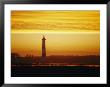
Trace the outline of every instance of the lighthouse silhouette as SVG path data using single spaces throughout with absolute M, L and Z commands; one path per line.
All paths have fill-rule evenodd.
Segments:
M 46 56 L 46 51 L 45 40 L 46 40 L 44 35 L 43 34 L 42 43 L 42 58 L 45 58 Z
M 42 43 L 42 56 L 38 63 L 39 64 L 44 64 L 44 61 L 46 57 L 46 51 L 45 40 L 46 40 L 43 34 Z

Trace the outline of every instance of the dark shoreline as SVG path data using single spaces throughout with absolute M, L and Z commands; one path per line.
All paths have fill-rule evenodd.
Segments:
M 11 67 L 11 77 L 99 77 L 100 75 L 100 67 L 96 67 L 82 66 L 33 66 L 35 67 L 31 66 L 13 66 L 15 67 Z

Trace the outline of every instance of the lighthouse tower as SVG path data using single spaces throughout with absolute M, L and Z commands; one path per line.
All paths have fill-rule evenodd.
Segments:
M 46 51 L 45 40 L 46 40 L 43 34 L 42 43 L 42 58 L 45 58 L 46 56 Z

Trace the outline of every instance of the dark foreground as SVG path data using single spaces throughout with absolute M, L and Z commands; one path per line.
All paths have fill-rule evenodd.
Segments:
M 11 68 L 11 76 L 14 77 L 99 77 L 100 75 L 100 67 L 95 67 L 81 66 L 33 66 L 35 67 L 31 66 L 15 66 Z

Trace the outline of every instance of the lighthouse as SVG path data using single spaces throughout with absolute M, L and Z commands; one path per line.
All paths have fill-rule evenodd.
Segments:
M 45 58 L 46 56 L 46 51 L 45 40 L 46 40 L 43 34 L 42 43 L 42 58 Z

